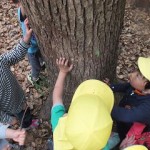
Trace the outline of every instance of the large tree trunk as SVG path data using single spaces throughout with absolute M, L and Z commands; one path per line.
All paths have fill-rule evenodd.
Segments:
M 55 83 L 58 71 L 55 62 L 56 58 L 62 56 L 70 59 L 74 64 L 74 68 L 67 80 L 65 87 L 65 103 L 67 107 L 70 102 L 75 89 L 82 81 L 92 78 L 97 79 L 103 79 L 107 77 L 114 80 L 116 72 L 115 74 L 118 51 L 117 52 L 119 37 L 123 23 L 125 4 L 125 0 L 24 0 L 22 2 L 25 7 L 26 12 L 29 17 L 29 20 L 36 36 L 41 50 L 44 56 L 47 63 L 47 67 L 49 75 L 50 85 L 50 94 Z M 44 107 L 44 113 L 43 117 L 48 117 L 47 112 L 49 112 L 51 97 Z

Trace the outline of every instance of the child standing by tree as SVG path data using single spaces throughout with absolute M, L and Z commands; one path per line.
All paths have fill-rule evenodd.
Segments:
M 119 106 L 114 106 L 113 110 L 112 111 L 112 116 L 117 122 L 117 127 L 120 138 L 122 140 L 125 138 L 129 130 L 133 124 L 134 123 L 138 122 L 146 125 L 147 126 L 144 131 L 149 133 L 150 129 L 150 94 L 145 93 L 146 89 L 150 89 L 150 73 L 149 69 L 150 63 L 150 58 L 147 58 L 139 57 L 138 62 L 138 70 L 137 70 L 129 75 L 129 83 L 120 84 L 112 84 L 110 85 L 111 89 L 115 92 L 121 92 L 125 93 L 125 94 L 122 100 L 120 101 Z
M 110 113 L 113 106 L 114 99 L 113 94 L 110 88 L 104 83 L 97 80 L 88 80 L 80 84 L 76 91 L 74 95 L 69 109 L 68 114 L 65 115 L 65 108 L 63 104 L 63 98 L 62 100 L 63 92 L 63 88 L 66 76 L 72 69 L 73 65 L 68 65 L 68 61 L 64 58 L 59 58 L 56 62 L 59 68 L 59 73 L 53 92 L 53 106 L 51 110 L 51 122 L 53 131 L 54 145 L 54 150 L 66 150 L 70 149 L 83 150 L 98 150 L 103 149 L 108 150 L 108 147 L 106 146 L 112 127 L 112 120 L 110 116 Z
M 31 66 L 31 74 L 27 75 L 28 79 L 33 86 L 35 82 L 36 83 L 38 84 L 40 79 L 39 76 L 41 70 L 45 69 L 45 64 L 42 58 L 37 42 L 35 37 L 33 33 L 32 34 L 30 42 L 30 47 L 28 49 L 28 56 L 29 62 Z M 18 19 L 23 33 L 23 37 L 26 33 L 26 31 L 24 21 L 26 19 L 26 15 L 23 7 L 21 3 L 20 4 L 20 0 L 12 0 L 12 2 L 13 2 L 19 6 L 18 9 Z
M 7 53 L 2 54 L 0 57 L 0 73 L 1 71 L 0 78 L 0 122 L 13 125 L 17 123 L 17 119 L 18 120 L 21 122 L 24 112 L 24 109 L 26 100 L 25 95 L 22 89 L 13 73 L 11 72 L 10 67 L 15 64 L 17 63 L 24 58 L 27 52 L 27 50 L 30 46 L 29 44 L 32 32 L 32 29 L 29 29 L 28 25 L 28 21 L 26 18 L 25 22 L 26 30 L 26 34 L 24 37 L 15 48 L 11 51 Z M 28 109 L 25 116 L 22 127 L 25 128 L 29 126 L 32 122 L 32 118 L 30 112 L 30 110 Z

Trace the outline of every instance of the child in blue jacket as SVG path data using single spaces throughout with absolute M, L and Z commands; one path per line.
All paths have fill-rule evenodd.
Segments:
M 34 34 L 32 32 L 32 36 L 30 42 L 31 46 L 28 49 L 28 56 L 29 62 L 31 66 L 31 72 L 28 76 L 28 80 L 30 81 L 33 86 L 35 84 L 33 83 L 38 83 L 40 79 L 39 76 L 41 70 L 44 69 L 45 69 L 45 64 L 42 58 L 39 47 L 38 46 L 36 39 Z M 23 36 L 27 33 L 26 32 L 24 21 L 26 19 L 26 15 L 23 7 L 20 2 L 20 0 L 12 0 L 13 2 L 19 6 L 18 9 L 18 19 L 22 30 Z
M 116 120 L 117 124 L 117 127 L 120 138 L 122 141 L 125 137 L 129 130 L 135 122 L 137 122 L 145 124 L 147 126 L 144 131 L 150 131 L 150 94 L 147 94 L 144 92 L 145 90 L 150 88 L 150 73 L 149 69 L 150 63 L 150 58 L 147 58 L 139 57 L 138 62 L 138 69 L 129 75 L 129 83 L 125 83 L 113 84 L 110 85 L 111 89 L 115 92 L 120 92 L 124 93 L 124 95 L 119 104 L 119 106 L 114 106 L 112 112 L 112 117 Z

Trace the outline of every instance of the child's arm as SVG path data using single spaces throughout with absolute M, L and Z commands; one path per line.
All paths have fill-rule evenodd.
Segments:
M 103 81 L 109 86 L 110 86 L 110 87 L 113 91 L 114 92 L 126 92 L 127 90 L 130 86 L 130 84 L 128 83 L 123 83 L 111 84 L 109 79 L 107 78 L 106 77 Z
M 150 107 L 148 103 L 140 103 L 142 104 L 136 107 L 130 108 L 132 109 L 127 109 L 123 107 L 118 106 L 114 106 L 111 114 L 113 118 L 117 121 L 128 123 L 132 123 L 137 122 L 145 123 L 145 124 L 149 123 L 150 109 Z
M 4 123 L 8 123 L 9 124 L 14 125 L 16 121 L 14 120 L 16 120 L 15 117 L 10 116 L 10 115 L 5 112 L 1 110 L 0 111 L 0 122 Z
M 72 70 L 73 66 L 72 64 L 70 65 L 68 64 L 68 60 L 64 58 L 60 58 L 56 60 L 56 63 L 59 68 L 59 72 L 58 77 L 56 81 L 56 82 L 53 92 L 53 105 L 58 104 L 56 103 L 63 104 L 62 98 L 64 85 L 65 79 L 69 71 L 70 72 Z
M 111 88 L 113 92 L 120 92 L 124 93 L 125 92 L 129 89 L 130 85 L 129 83 L 119 83 L 117 84 L 110 84 L 110 88 Z
M 10 125 L 5 125 L 1 123 L 0 124 L 0 139 L 4 139 L 9 138 L 7 139 L 12 139 L 17 142 L 20 144 L 18 145 L 24 145 L 26 134 L 25 130 L 19 130 L 21 129 L 16 130 L 10 129 L 7 127 Z
M 29 29 L 28 24 L 28 20 L 25 21 L 26 27 L 26 32 L 27 30 L 26 34 L 21 42 L 19 42 L 19 44 L 11 51 L 7 53 L 2 54 L 0 57 L 0 61 L 1 61 L 6 65 L 10 66 L 15 64 L 24 58 L 26 53 L 27 53 L 27 49 L 30 47 L 29 44 L 32 32 L 32 29 Z

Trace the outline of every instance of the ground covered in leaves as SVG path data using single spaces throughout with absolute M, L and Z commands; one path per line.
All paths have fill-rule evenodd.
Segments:
M 126 6 L 124 27 L 121 35 L 119 47 L 120 53 L 118 61 L 117 71 L 117 77 L 122 80 L 127 80 L 127 74 L 136 68 L 136 62 L 139 56 L 143 56 L 147 57 L 150 56 L 150 17 L 148 13 L 144 9 L 134 8 L 127 4 Z M 18 64 L 11 68 L 12 71 L 16 76 L 18 80 L 22 86 L 26 94 L 26 97 L 28 101 L 28 104 L 32 110 L 34 116 L 40 119 L 41 125 L 36 129 L 32 129 L 27 132 L 29 132 L 27 140 L 27 145 L 25 149 L 28 150 L 35 150 L 46 149 L 45 147 L 47 139 L 50 133 L 50 127 L 48 121 L 44 121 L 39 117 L 39 113 L 42 105 L 46 99 L 48 95 L 47 73 L 45 72 L 41 73 L 41 77 L 44 79 L 40 86 L 36 86 L 34 87 L 29 84 L 27 80 L 27 75 L 30 71 L 30 68 L 27 57 L 24 60 L 18 63 Z M 17 11 L 15 6 L 9 3 L 9 1 L 1 0 L 0 3 L 0 36 L 1 34 L 0 43 L 0 53 L 6 52 L 13 48 L 18 42 L 21 37 L 21 33 L 19 25 L 17 19 Z

